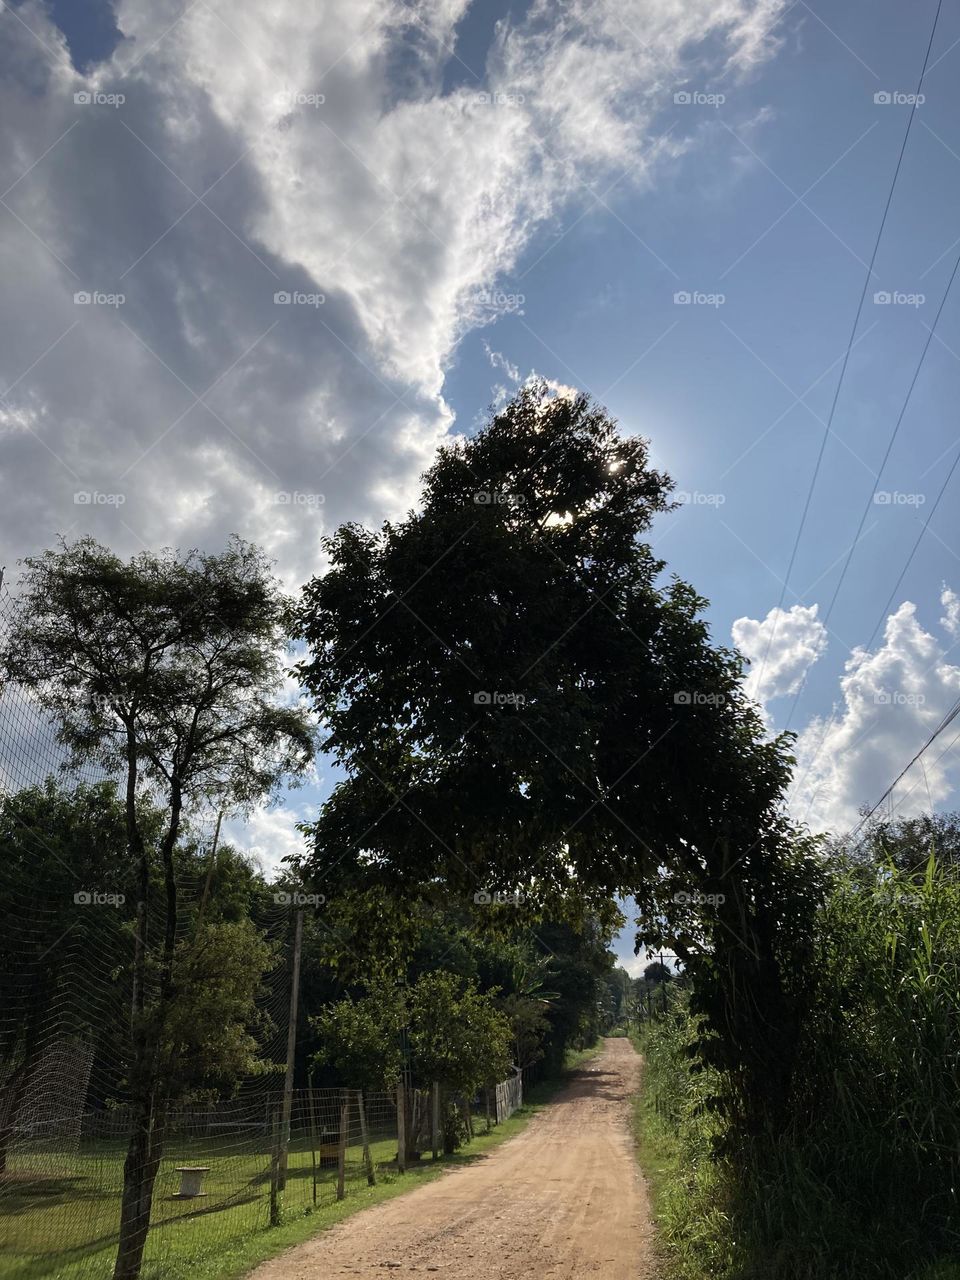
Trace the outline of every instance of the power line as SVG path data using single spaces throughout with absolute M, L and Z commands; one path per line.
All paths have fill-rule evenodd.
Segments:
M 868 642 L 867 649 L 872 644 L 878 630 L 912 562 L 917 550 L 953 476 L 960 461 L 960 452 L 958 452 L 946 476 L 935 500 L 928 514 L 923 523 L 907 559 L 900 573 Z
M 774 617 L 773 625 L 761 665 L 756 687 L 761 687 L 765 668 L 775 636 L 778 623 L 819 475 L 852 348 L 861 317 L 875 262 L 902 165 L 930 56 L 941 11 L 943 0 L 938 2 L 922 66 L 893 176 L 884 207 L 840 371 L 793 546 Z
M 958 254 L 935 316 L 933 324 L 929 330 L 905 398 L 873 483 L 878 482 L 885 468 L 917 382 L 921 369 L 930 346 L 949 294 L 960 267 L 960 254 Z M 836 602 L 873 500 L 875 489 L 868 496 L 858 527 L 824 618 L 824 625 L 829 618 Z
M 946 475 L 935 500 L 921 527 L 916 539 L 885 604 L 879 614 L 864 650 L 869 651 L 883 622 L 886 617 L 924 536 L 940 504 L 960 461 L 960 451 L 958 451 Z M 836 714 L 834 710 L 824 730 L 815 753 L 805 768 L 803 776 L 794 788 L 793 795 L 797 797 L 807 777 L 815 765 L 826 741 L 829 731 L 836 719 Z M 791 711 L 791 718 L 801 691 L 799 687 Z M 958 271 L 955 265 L 954 274 Z
M 822 621 L 823 627 L 827 626 L 860 538 L 876 492 L 876 485 L 884 471 L 911 399 L 927 354 L 953 284 L 960 269 L 960 254 L 958 254 L 935 316 L 933 325 L 928 327 L 928 334 L 878 470 L 874 476 L 873 487 L 868 495 L 852 542 L 845 558 L 841 573 Z M 926 528 L 925 524 L 909 558 L 895 585 L 866 646 L 869 649 L 906 572 Z M 788 730 L 795 714 L 803 687 L 803 681 L 797 689 L 784 727 Z M 932 515 L 940 501 L 939 496 L 930 514 Z M 947 480 L 957 465 L 955 460 Z
M 855 836 L 874 813 L 892 793 L 897 785 L 913 765 L 917 763 L 937 738 L 954 720 L 960 713 L 960 698 L 953 706 L 917 753 L 911 759 L 868 812 L 863 817 L 851 834 L 851 838 Z

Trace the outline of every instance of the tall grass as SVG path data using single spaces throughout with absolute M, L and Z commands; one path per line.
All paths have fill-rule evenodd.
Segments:
M 690 1057 L 697 1029 L 681 989 L 664 1019 L 647 1027 L 642 1045 L 647 1061 L 647 1095 L 640 1121 L 648 1143 L 670 1148 L 680 1175 L 659 1194 L 659 1210 L 670 1271 L 684 1280 L 868 1280 L 942 1280 L 960 1276 L 960 881 L 956 867 L 939 866 L 932 858 L 924 873 L 852 868 L 839 871 L 820 915 L 810 1004 L 785 1132 L 748 1138 L 731 1130 L 722 1110 L 725 1080 Z

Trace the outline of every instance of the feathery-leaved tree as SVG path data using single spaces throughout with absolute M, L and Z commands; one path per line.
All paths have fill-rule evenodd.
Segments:
M 268 795 L 282 779 L 299 774 L 312 756 L 313 742 L 307 714 L 279 703 L 289 606 L 260 550 L 235 538 L 223 554 L 144 552 L 126 562 L 89 537 L 25 561 L 14 622 L 3 658 L 4 674 L 30 688 L 57 725 L 60 740 L 75 761 L 96 760 L 122 780 L 128 857 L 136 870 L 137 892 L 130 1090 L 134 1119 L 125 1165 L 115 1280 L 131 1280 L 139 1275 L 149 1223 L 154 1183 L 163 1149 L 165 1114 L 177 1085 L 165 1071 L 176 1020 L 178 968 L 187 973 L 219 939 L 211 934 L 178 966 L 177 946 L 180 899 L 175 852 L 188 810 L 209 802 L 224 810 L 241 810 Z M 146 798 L 163 812 L 162 828 L 155 844 L 146 837 L 141 816 Z M 267 959 L 253 938 L 244 947 L 254 967 Z M 226 1046 L 237 1064 L 249 1061 L 243 1042 Z M 162 885 L 159 903 L 150 902 L 155 871 Z M 254 974 L 247 994 L 257 988 Z

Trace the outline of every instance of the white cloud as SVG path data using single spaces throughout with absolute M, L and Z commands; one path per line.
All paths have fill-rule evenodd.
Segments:
M 742 617 L 732 624 L 733 641 L 750 663 L 745 685 L 747 694 L 763 706 L 771 699 L 796 693 L 810 667 L 823 653 L 827 646 L 827 630 L 817 617 L 818 605 L 807 606 L 795 605 L 788 610 L 771 609 L 763 621 Z
M 345 518 L 374 521 L 409 508 L 422 470 L 452 421 L 442 393 L 446 367 L 464 331 L 489 319 L 476 297 L 510 272 L 533 235 L 573 200 L 591 200 L 582 184 L 602 172 L 649 184 L 658 165 L 684 152 L 680 131 L 657 143 L 656 117 L 676 86 L 720 67 L 738 75 L 774 51 L 773 27 L 782 0 L 641 0 L 534 4 L 521 22 L 499 22 L 485 63 L 446 92 L 442 81 L 468 0 L 407 5 L 395 0 L 333 0 L 307 9 L 297 0 L 183 6 L 180 0 L 118 0 L 115 19 L 125 39 L 89 79 L 77 74 L 41 0 L 0 11 L 0 186 L 7 191 L 0 265 L 6 285 L 0 332 L 0 465 L 18 477 L 4 506 L 3 530 L 12 553 L 34 550 L 62 533 L 92 532 L 124 552 L 165 543 L 217 545 L 233 530 L 264 543 L 292 584 L 318 566 L 320 534 Z M 125 295 L 119 306 L 74 305 L 81 290 Z M 75 103 L 75 93 L 123 94 L 121 106 Z M 323 296 L 323 303 L 274 305 L 277 291 Z
M 252 859 L 264 874 L 271 878 L 283 869 L 282 861 L 286 856 L 301 855 L 307 850 L 304 838 L 295 828 L 296 822 L 311 821 L 316 817 L 316 805 L 311 803 L 257 810 L 246 820 L 229 820 L 224 823 L 223 838 Z
M 796 750 L 798 765 L 791 807 L 795 815 L 817 829 L 846 830 L 856 824 L 860 807 L 875 803 L 940 722 L 960 694 L 960 667 L 949 662 L 944 645 L 918 623 L 915 605 L 906 601 L 887 621 L 882 644 L 874 654 L 858 648 L 851 655 L 840 683 L 843 700 L 831 716 L 814 718 L 799 737 Z M 891 800 L 903 816 L 944 805 L 958 780 L 956 733 L 949 728 L 897 787 Z
M 951 589 L 944 584 L 941 594 L 940 601 L 945 613 L 940 620 L 941 624 L 948 633 L 955 638 L 960 638 L 960 597 Z

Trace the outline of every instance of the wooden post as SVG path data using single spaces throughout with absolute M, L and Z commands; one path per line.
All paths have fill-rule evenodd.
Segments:
M 376 1185 L 375 1173 L 370 1146 L 363 1094 L 363 1090 L 359 1088 L 356 1092 L 357 1104 L 361 1133 L 363 1156 L 368 1185 L 372 1186 Z
M 315 1208 L 317 1201 L 317 1170 L 316 1147 L 316 1121 L 314 1097 L 312 1082 L 312 1069 L 308 1074 L 308 1104 L 312 1170 L 312 1201 Z
M 300 967 L 302 943 L 303 910 L 296 912 L 287 1043 L 287 1051 L 281 1124 L 281 1145 L 279 1161 L 279 1187 L 281 1191 L 285 1188 L 289 1149 L 297 1023 Z
M 432 1104 L 431 1127 L 432 1157 L 436 1161 L 439 1157 L 440 1102 L 440 1083 L 435 1081 L 432 1086 Z
M 275 1227 L 281 1225 L 281 1217 L 279 1197 L 279 1169 L 280 1147 L 279 1137 L 278 1110 L 274 1106 L 272 1120 L 270 1178 L 270 1226 Z
M 490 1133 L 492 1128 L 491 1118 L 490 1095 L 490 1090 L 489 1086 L 484 1086 L 484 1093 L 485 1118 L 486 1126 L 486 1133 Z
M 396 1094 L 397 1098 L 397 1118 L 398 1152 L 397 1157 L 398 1171 L 402 1173 L 406 1171 L 406 1139 L 405 1090 L 402 1080 L 397 1086 Z
M 470 1103 L 468 1098 L 464 1097 L 462 1101 L 462 1109 L 468 1141 L 472 1140 L 473 1136 L 473 1130 L 470 1109 Z
M 341 1095 L 340 1124 L 338 1150 L 338 1169 L 336 1199 L 342 1201 L 345 1195 L 345 1171 L 349 1113 L 349 1094 L 348 1090 L 343 1090 Z

